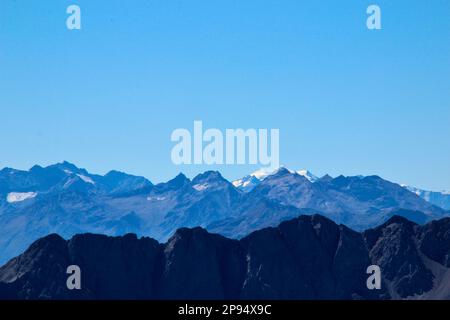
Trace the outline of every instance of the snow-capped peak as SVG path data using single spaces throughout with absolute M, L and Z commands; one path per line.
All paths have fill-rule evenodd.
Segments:
M 307 170 L 298 170 L 300 171 L 296 171 L 296 173 L 304 177 L 309 180 L 309 181 L 313 183 L 317 181 L 318 179 L 319 178 Z
M 37 193 L 35 192 L 12 192 L 7 194 L 7 202 L 10 203 L 20 202 L 24 201 L 28 199 L 31 199 L 37 196 Z
M 317 181 L 319 177 L 317 177 L 307 170 L 300 170 L 296 171 L 288 169 L 284 167 L 281 167 L 275 170 L 264 168 L 260 169 L 245 177 L 234 181 L 232 183 L 235 187 L 243 191 L 248 192 L 255 188 L 256 186 L 268 177 L 276 174 L 283 170 L 288 172 L 292 174 L 297 174 L 304 177 L 313 183 Z
M 274 169 L 262 168 L 258 170 L 249 175 L 261 181 L 268 177 L 269 176 L 277 172 L 280 169 L 272 170 Z
M 232 183 L 236 188 L 241 189 L 241 190 L 246 192 L 250 191 L 255 187 L 262 181 L 269 176 L 277 172 L 278 170 L 269 169 L 265 168 L 262 168 L 240 179 L 238 179 L 232 182 Z

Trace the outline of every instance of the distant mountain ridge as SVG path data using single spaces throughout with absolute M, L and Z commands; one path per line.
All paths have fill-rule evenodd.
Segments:
M 421 226 L 398 216 L 393 216 L 381 226 L 359 233 L 319 215 L 300 217 L 284 222 L 275 228 L 269 228 L 254 232 L 240 240 L 228 239 L 199 228 L 178 230 L 164 245 L 150 238 L 139 238 L 131 234 L 120 237 L 88 234 L 76 235 L 67 241 L 54 233 L 33 243 L 24 253 L 0 268 L 0 299 L 142 299 L 195 300 L 226 299 L 298 300 L 401 299 L 450 299 L 450 217 Z M 66 286 L 66 270 L 69 265 L 78 265 L 82 271 L 81 290 L 69 291 Z M 367 267 L 374 264 L 381 268 L 382 289 L 372 291 L 367 288 Z
M 116 236 L 132 233 L 142 236 L 150 236 L 160 241 L 166 241 L 177 228 L 199 226 L 228 237 L 239 239 L 256 230 L 275 226 L 284 221 L 306 214 L 321 214 L 339 223 L 343 223 L 359 231 L 378 225 L 390 218 L 394 210 L 403 209 L 404 216 L 418 223 L 423 223 L 446 216 L 448 212 L 426 201 L 399 185 L 376 176 L 364 177 L 317 177 L 306 171 L 292 171 L 282 168 L 273 173 L 263 173 L 254 176 L 259 182 L 250 190 L 243 190 L 222 177 L 219 172 L 210 171 L 199 175 L 192 180 L 181 174 L 168 182 L 155 185 L 145 178 L 112 171 L 103 176 L 92 174 L 67 162 L 45 167 L 35 166 L 28 171 L 23 171 L 7 168 L 0 171 L 0 264 L 23 251 L 34 241 L 50 233 L 57 233 L 67 239 L 78 233 L 95 233 Z
M 68 189 L 78 184 L 85 185 L 86 189 L 91 185 L 96 187 L 97 191 L 107 194 L 120 194 L 143 189 L 148 189 L 153 184 L 145 178 L 131 175 L 116 171 L 111 171 L 103 176 L 88 173 L 85 169 L 81 169 L 70 163 L 65 161 L 65 162 L 46 167 L 36 166 L 32 167 L 29 171 L 25 171 L 9 168 L 5 168 L 0 171 L 0 194 L 12 192 L 20 193 L 21 192 L 49 192 L 56 188 Z
M 414 187 L 402 184 L 401 186 L 416 194 L 423 199 L 432 204 L 442 208 L 446 210 L 450 210 L 450 191 L 443 191 L 439 192 L 435 191 L 429 191 Z M 261 169 L 255 172 L 240 179 L 233 181 L 233 185 L 237 188 L 245 192 L 251 191 L 265 179 L 271 175 L 276 174 L 279 169 L 274 171 Z M 292 173 L 296 173 L 305 177 L 311 182 L 323 181 L 329 181 L 333 179 L 332 177 L 327 174 L 323 177 L 319 178 L 306 169 L 295 171 L 287 169 Z M 364 178 L 364 176 L 358 176 L 356 177 Z
M 417 188 L 404 185 L 404 187 L 408 189 L 410 191 L 416 194 L 425 200 L 429 202 L 446 210 L 450 210 L 450 192 L 446 191 L 437 192 L 435 191 L 429 191 Z

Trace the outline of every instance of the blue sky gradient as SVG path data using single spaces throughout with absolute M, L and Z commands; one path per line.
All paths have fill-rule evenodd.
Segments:
M 194 120 L 202 120 L 206 128 L 279 128 L 281 136 L 281 164 L 293 169 L 307 168 L 317 175 L 364 175 L 377 174 L 389 180 L 433 190 L 450 189 L 450 0 L 416 1 L 365 1 L 231 0 L 201 1 L 197 0 L 71 1 L 23 1 L 1 0 L 0 8 L 0 168 L 5 166 L 26 169 L 35 164 L 45 165 L 67 160 L 96 173 L 106 173 L 110 168 L 145 176 L 154 182 L 165 181 L 181 171 L 190 176 L 205 170 L 218 169 L 230 180 L 259 169 L 255 166 L 174 166 L 170 158 L 170 133 L 177 128 L 192 128 Z M 382 9 L 382 31 L 369 31 L 366 27 L 366 8 L 374 2 Z M 80 5 L 82 12 L 82 31 L 69 31 L 66 27 L 66 7 L 71 4 Z

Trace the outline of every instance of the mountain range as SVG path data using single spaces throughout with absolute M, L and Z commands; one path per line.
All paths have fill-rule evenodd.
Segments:
M 359 233 L 319 215 L 298 217 L 282 223 L 278 227 L 259 230 L 239 240 L 228 239 L 200 228 L 178 230 L 164 245 L 150 238 L 139 238 L 133 234 L 117 237 L 89 234 L 78 235 L 66 240 L 55 234 L 49 235 L 33 243 L 24 253 L 0 268 L 0 299 L 98 299 L 209 300 L 213 299 L 284 300 L 415 299 L 450 299 L 450 217 L 421 226 L 395 215 L 381 226 Z M 81 269 L 81 290 L 68 290 L 66 284 L 67 277 L 66 268 L 75 264 Z M 367 268 L 372 265 L 380 266 L 381 273 L 381 290 L 369 290 L 367 286 Z
M 116 236 L 132 233 L 142 236 L 149 236 L 161 242 L 167 241 L 177 229 L 185 227 L 200 227 L 233 239 L 241 239 L 256 230 L 277 226 L 282 222 L 303 215 L 321 214 L 338 223 L 342 223 L 359 232 L 379 225 L 386 221 L 396 212 L 416 223 L 423 224 L 449 215 L 448 211 L 424 199 L 406 188 L 376 176 L 332 177 L 327 175 L 319 178 L 307 171 L 293 171 L 283 168 L 271 173 L 262 171 L 231 183 L 218 172 L 209 171 L 190 179 L 182 174 L 165 183 L 154 184 L 145 178 L 114 171 L 103 176 L 93 174 L 70 163 L 64 162 L 46 167 L 36 166 L 27 171 L 6 168 L 0 171 L 0 265 L 22 252 L 34 241 L 51 233 L 57 233 L 66 240 L 79 233 L 92 233 Z

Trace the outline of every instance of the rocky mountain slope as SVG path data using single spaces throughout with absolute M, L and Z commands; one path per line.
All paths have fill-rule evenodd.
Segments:
M 54 233 L 33 243 L 27 251 L 0 268 L 0 299 L 241 299 L 450 299 L 450 219 L 446 218 L 420 226 L 396 215 L 379 227 L 359 233 L 319 215 L 300 217 L 283 223 L 277 227 L 257 231 L 240 240 L 234 240 L 210 233 L 200 228 L 178 230 L 167 243 L 161 244 L 149 238 L 138 238 L 131 234 L 120 237 L 88 234 L 77 235 L 67 241 Z M 82 290 L 69 291 L 66 286 L 66 270 L 69 265 L 78 265 L 81 269 Z M 382 274 L 382 289 L 373 291 L 366 289 L 367 269 L 371 264 L 380 266 Z

